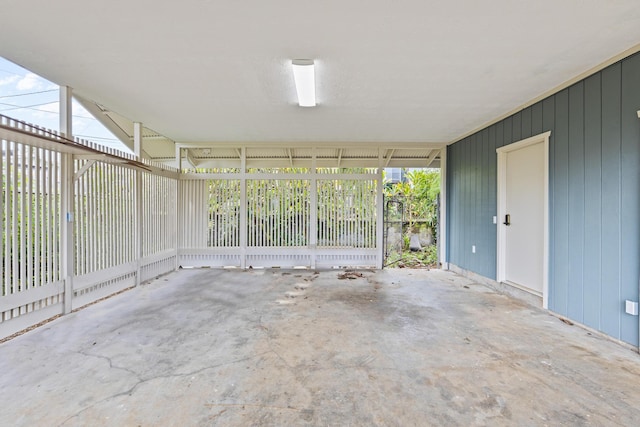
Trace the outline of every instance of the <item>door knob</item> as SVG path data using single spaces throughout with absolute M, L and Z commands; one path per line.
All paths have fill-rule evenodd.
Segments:
M 503 224 L 507 226 L 510 226 L 510 214 L 506 214 L 505 217 L 505 222 Z

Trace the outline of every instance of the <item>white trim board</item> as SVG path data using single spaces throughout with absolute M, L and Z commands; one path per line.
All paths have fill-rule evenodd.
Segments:
M 442 147 L 440 155 L 440 214 L 438 227 L 439 227 L 438 237 L 439 251 L 439 261 L 442 267 L 446 269 L 448 264 L 447 249 L 447 243 L 448 237 L 446 232 L 447 230 L 447 173 L 447 147 Z
M 549 248 L 549 214 L 548 210 L 549 204 L 549 142 L 551 131 L 543 133 L 496 149 L 497 155 L 497 216 L 498 220 L 497 233 L 497 281 L 506 283 L 506 267 L 505 263 L 506 251 L 506 235 L 504 227 L 500 227 L 500 219 L 504 217 L 506 213 L 506 187 L 504 184 L 506 177 L 506 167 L 507 153 L 532 145 L 540 143 L 544 143 L 544 166 L 543 231 L 543 292 L 542 296 L 543 300 L 543 308 L 548 309 L 548 295 L 549 291 L 548 274 Z

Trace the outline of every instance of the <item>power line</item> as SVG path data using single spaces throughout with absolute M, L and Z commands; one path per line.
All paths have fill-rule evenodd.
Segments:
M 41 109 L 33 108 L 36 107 L 53 104 L 58 102 L 49 102 L 24 106 L 17 105 L 0 102 L 0 105 L 3 105 L 8 106 L 13 108 L 8 108 L 1 110 L 0 111 L 7 111 L 19 109 L 29 109 L 37 111 L 51 113 L 56 114 L 60 114 L 58 113 Z
M 54 102 L 50 102 L 26 106 L 22 106 L 0 102 L 0 105 L 4 105 L 12 108 L 7 108 L 0 110 L 0 112 L 10 111 L 15 110 L 26 109 L 53 114 L 59 115 L 59 112 L 57 112 L 41 109 L 35 108 L 35 107 L 54 104 L 59 104 L 59 100 Z M 80 119 L 98 120 L 94 117 L 91 117 L 76 115 L 71 116 Z
M 89 139 L 94 139 L 99 140 L 110 141 L 121 142 L 119 139 L 115 138 L 101 137 L 90 135 L 74 134 L 74 136 Z M 16 120 L 27 125 L 29 123 L 20 120 Z M 52 112 L 44 110 L 37 110 L 40 111 L 47 112 L 52 113 Z M 1 111 L 7 111 L 5 110 L 0 110 Z M 83 118 L 88 118 L 86 117 L 80 117 Z M 5 103 L 0 103 L 0 104 L 4 104 Z M 54 113 L 52 114 L 56 114 L 58 113 Z
M 47 90 L 32 92 L 20 94 L 6 95 L 0 96 L 0 98 L 4 98 L 17 97 L 30 95 L 46 93 L 51 92 L 58 91 L 58 89 L 49 89 L 51 90 Z
M 3 73 L 11 75 L 18 77 L 23 78 L 27 77 L 27 75 L 31 74 L 46 82 L 51 83 L 53 83 L 41 76 L 32 72 L 31 71 L 20 67 L 24 72 L 20 73 L 19 72 L 9 71 L 4 69 L 0 69 L 0 73 Z M 1 64 L 3 59 L 1 56 L 0 58 L 0 62 Z
M 96 136 L 88 135 L 74 134 L 75 137 L 77 137 L 88 140 L 98 142 L 115 142 L 122 143 L 119 139 L 115 138 L 100 137 Z
M 23 74 L 19 74 L 15 72 L 10 71 L 2 69 L 0 69 L 0 73 L 1 72 L 8 74 L 15 75 L 15 76 L 24 77 L 24 75 Z

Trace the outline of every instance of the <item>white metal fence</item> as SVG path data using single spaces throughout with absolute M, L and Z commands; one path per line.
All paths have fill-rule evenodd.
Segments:
M 315 173 L 313 169 L 298 169 L 292 173 L 284 169 L 275 170 L 249 169 L 247 173 L 199 174 L 193 171 L 179 181 L 180 195 L 179 263 L 183 266 L 238 267 L 312 267 L 379 266 L 380 260 L 377 204 L 379 175 L 369 170 L 350 172 L 324 169 Z
M 310 184 L 308 180 L 251 180 L 247 181 L 247 206 L 248 222 L 247 247 L 305 247 L 309 244 L 308 236 L 309 232 L 308 225 L 310 206 L 309 196 L 310 192 Z
M 382 262 L 382 228 L 380 222 L 381 173 L 377 170 L 302 168 L 267 169 L 247 168 L 245 157 L 242 168 L 184 172 L 138 160 L 132 155 L 113 151 L 82 140 L 69 141 L 56 133 L 0 116 L 2 191 L 0 198 L 0 267 L 0 338 L 175 269 L 179 266 L 293 267 L 380 266 Z
M 62 304 L 62 288 L 59 251 L 60 237 L 59 231 L 60 215 L 60 154 L 48 150 L 34 147 L 3 139 L 1 143 L 0 169 L 2 170 L 2 194 L 0 198 L 0 228 L 2 232 L 1 263 L 2 289 L 0 309 L 0 321 L 5 322 L 36 311 L 45 311 L 45 318 L 57 314 L 56 310 Z
M 141 244 L 140 279 L 143 282 L 175 269 L 177 260 L 177 179 L 145 172 L 142 174 L 141 189 L 141 233 L 140 240 Z
M 176 268 L 176 213 L 177 171 L 139 163 L 132 156 L 101 148 L 82 140 L 67 141 L 55 132 L 28 125 L 0 116 L 2 191 L 0 198 L 0 233 L 2 240 L 0 251 L 1 280 L 0 307 L 0 338 L 113 293 L 172 270 Z M 73 185 L 65 185 L 64 160 L 73 157 Z M 66 254 L 62 236 L 68 226 L 72 227 L 70 253 Z M 73 268 L 64 278 L 65 262 Z M 70 200 L 70 212 L 65 209 L 65 200 Z
M 371 180 L 364 181 L 346 180 L 320 180 L 318 188 L 318 246 L 326 247 L 376 248 L 376 182 Z
M 75 181 L 75 244 L 76 248 L 75 275 L 83 275 L 133 262 L 136 258 L 135 247 L 135 211 L 136 207 L 135 190 L 136 171 L 129 169 L 125 169 L 116 165 L 96 162 Z M 75 170 L 77 171 L 89 162 L 88 160 L 76 160 Z

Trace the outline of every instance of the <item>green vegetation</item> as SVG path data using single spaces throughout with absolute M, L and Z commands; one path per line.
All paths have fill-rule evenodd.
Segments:
M 387 265 L 392 268 L 415 268 L 436 267 L 438 263 L 437 245 L 433 244 L 424 248 L 420 251 L 415 252 L 409 251 L 408 246 L 401 252 L 393 252 L 389 258 L 388 257 Z
M 437 239 L 440 186 L 440 171 L 436 169 L 423 169 L 407 172 L 405 182 L 391 183 L 386 183 L 384 189 L 386 205 L 387 249 L 387 265 L 402 267 L 420 267 L 437 265 Z M 412 235 L 417 235 L 423 246 L 420 251 L 410 251 L 410 241 Z M 394 241 L 394 232 L 400 232 L 401 227 L 401 241 Z M 388 229 L 395 226 L 394 230 Z

